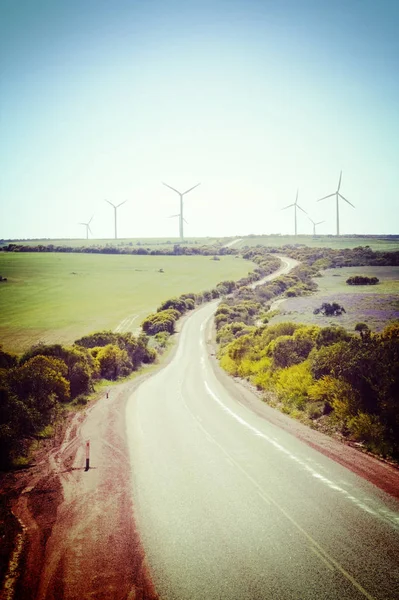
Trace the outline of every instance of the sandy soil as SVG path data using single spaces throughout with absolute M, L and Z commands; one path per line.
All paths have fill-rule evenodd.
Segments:
M 110 599 L 150 600 L 157 598 L 146 569 L 144 554 L 135 525 L 131 494 L 131 472 L 126 442 L 124 410 L 127 399 L 146 375 L 110 388 L 108 399 L 104 391 L 99 400 L 83 411 L 71 416 L 57 437 L 38 453 L 35 465 L 24 472 L 6 478 L 5 486 L 14 497 L 12 509 L 24 528 L 18 539 L 20 550 L 13 558 L 19 569 L 10 569 L 1 598 L 24 600 Z M 86 472 L 85 442 L 90 439 L 90 469 Z M 22 574 L 18 582 L 15 576 L 17 571 Z

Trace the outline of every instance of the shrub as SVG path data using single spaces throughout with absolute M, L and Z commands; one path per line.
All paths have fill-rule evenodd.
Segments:
M 175 321 L 179 318 L 180 314 L 179 312 L 173 309 L 168 309 L 149 315 L 142 323 L 142 327 L 143 331 L 149 335 L 154 335 L 162 331 L 166 331 L 170 334 L 174 333 L 175 329 Z
M 279 370 L 276 375 L 275 388 L 282 402 L 298 409 L 302 410 L 305 406 L 308 396 L 308 390 L 312 382 L 312 377 L 310 371 L 308 362 L 302 362 L 304 363 L 294 365 L 285 369 Z
M 322 314 L 325 316 L 341 316 L 343 312 L 344 313 L 346 312 L 344 308 L 334 301 L 333 303 L 324 303 L 320 306 L 322 307 L 317 308 L 312 312 L 315 314 Z
M 349 277 L 345 282 L 349 285 L 375 285 L 379 283 L 379 279 L 376 277 L 372 277 L 357 275 Z
M 172 309 L 176 310 L 181 314 L 182 314 L 186 311 L 187 307 L 186 303 L 184 298 L 179 298 L 175 297 L 167 300 L 163 302 L 157 310 L 157 312 L 161 312 L 166 310 L 168 309 Z
M 133 370 L 133 366 L 129 359 L 127 352 L 112 344 L 109 344 L 96 350 L 95 355 L 100 367 L 100 373 L 103 378 L 111 380 L 115 380 L 119 377 L 127 376 Z

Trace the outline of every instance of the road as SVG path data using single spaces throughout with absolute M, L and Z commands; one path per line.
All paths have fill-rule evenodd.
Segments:
M 176 353 L 168 365 L 140 386 L 127 403 L 126 415 L 135 515 L 154 586 L 162 600 L 264 599 L 283 600 L 399 599 L 399 501 L 272 423 L 259 412 L 251 410 L 238 400 L 234 390 L 221 384 L 208 353 L 212 317 L 217 304 L 211 303 L 196 311 L 184 323 Z

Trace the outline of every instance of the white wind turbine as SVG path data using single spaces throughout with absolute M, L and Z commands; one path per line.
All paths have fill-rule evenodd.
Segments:
M 313 226 L 313 236 L 316 236 L 316 226 L 325 222 L 325 221 L 318 222 L 314 222 L 310 217 L 308 217 L 311 222 L 312 222 Z
M 197 184 L 191 188 L 182 193 L 177 190 L 171 186 L 163 182 L 162 182 L 165 186 L 169 188 L 175 192 L 180 196 L 180 213 L 176 215 L 172 215 L 172 217 L 179 217 L 179 231 L 180 239 L 182 242 L 184 238 L 183 231 L 183 221 L 188 222 L 184 219 L 183 212 L 183 196 L 185 195 L 200 185 L 200 183 Z
M 343 197 L 339 190 L 340 190 L 340 188 L 342 177 L 342 171 L 341 169 L 338 185 L 336 192 L 333 193 L 322 198 L 316 201 L 320 201 L 334 196 L 336 197 L 336 225 L 337 231 L 336 235 L 338 236 L 340 235 L 339 222 L 339 198 L 343 199 L 346 202 L 354 208 L 356 207 L 350 202 L 350 201 Z
M 299 190 L 297 190 L 295 203 L 291 204 L 287 206 L 282 209 L 283 210 L 287 209 L 291 207 L 294 207 L 294 212 L 295 232 L 295 237 L 297 234 L 297 208 L 298 208 L 303 212 L 306 214 L 307 214 L 305 210 L 301 208 L 298 204 L 298 196 Z
M 117 239 L 117 209 L 123 204 L 127 202 L 127 200 L 124 201 L 117 205 L 115 205 L 109 201 L 107 200 L 104 201 L 108 202 L 114 209 L 114 223 L 115 239 Z
M 94 214 L 89 221 L 88 223 L 82 223 L 84 222 L 78 223 L 84 225 L 86 228 L 86 239 L 89 239 L 89 230 L 91 234 L 92 232 L 90 228 L 90 224 L 94 216 Z

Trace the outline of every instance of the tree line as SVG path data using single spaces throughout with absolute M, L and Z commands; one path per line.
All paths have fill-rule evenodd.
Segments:
M 124 246 L 114 246 L 107 244 L 103 246 L 96 245 L 90 246 L 78 246 L 74 247 L 66 245 L 40 244 L 33 246 L 15 243 L 10 243 L 0 247 L 0 252 L 21 252 L 50 253 L 54 252 L 61 253 L 81 253 L 98 254 L 129 255 L 177 256 L 186 255 L 199 255 L 212 256 L 237 254 L 239 250 L 228 247 L 224 247 L 218 244 L 206 245 L 192 245 L 188 246 L 180 244 L 171 245 L 167 247 L 157 248 L 146 247 L 140 244 L 134 247 L 131 242 Z
M 65 405 L 70 402 L 77 404 L 86 402 L 86 396 L 93 391 L 95 382 L 101 379 L 114 380 L 127 375 L 136 370 L 144 363 L 152 363 L 156 357 L 156 351 L 149 346 L 147 337 L 143 335 L 136 337 L 129 333 L 114 333 L 110 331 L 104 331 L 78 339 L 72 346 L 37 344 L 20 357 L 0 349 L 0 465 L 3 469 L 10 464 L 32 438 L 36 436 L 58 416 Z

